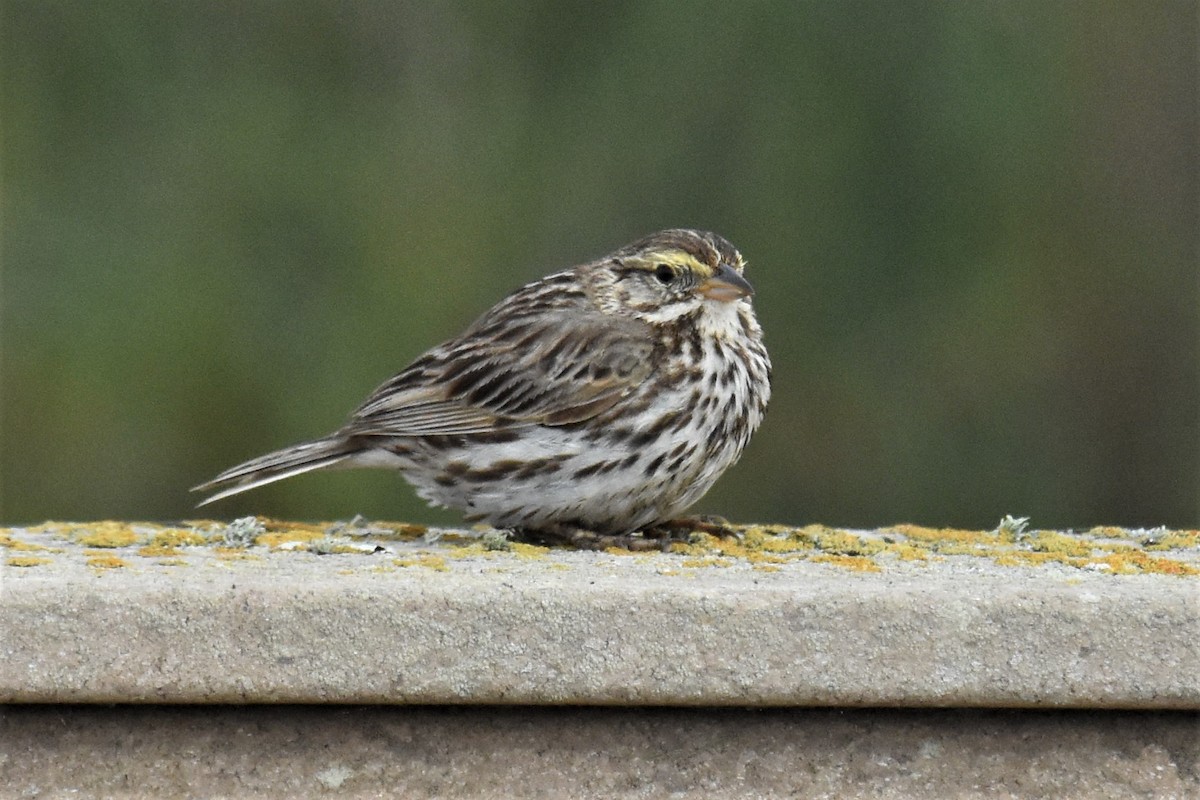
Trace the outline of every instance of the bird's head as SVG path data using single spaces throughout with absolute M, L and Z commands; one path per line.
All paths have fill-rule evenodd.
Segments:
M 685 229 L 671 229 L 652 234 L 591 265 L 597 272 L 593 286 L 597 303 L 606 312 L 632 315 L 652 324 L 666 323 L 713 304 L 713 311 L 723 311 L 726 304 L 734 304 L 753 295 L 754 290 L 743 276 L 745 263 L 740 253 L 724 238 L 714 233 Z

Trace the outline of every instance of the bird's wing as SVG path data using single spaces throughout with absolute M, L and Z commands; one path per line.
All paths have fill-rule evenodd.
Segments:
M 508 324 L 498 328 L 494 316 L 489 314 L 459 338 L 432 350 L 374 392 L 356 412 L 345 432 L 354 435 L 418 436 L 487 433 L 498 425 L 529 424 L 561 425 L 586 420 L 608 409 L 633 390 L 649 375 L 653 340 L 646 324 L 636 320 L 576 309 L 568 313 L 551 313 L 507 319 Z

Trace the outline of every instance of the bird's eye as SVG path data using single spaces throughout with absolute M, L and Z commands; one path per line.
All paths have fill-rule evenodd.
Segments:
M 658 264 L 654 271 L 654 275 L 657 280 L 664 285 L 670 284 L 675 279 L 676 273 L 668 264 Z

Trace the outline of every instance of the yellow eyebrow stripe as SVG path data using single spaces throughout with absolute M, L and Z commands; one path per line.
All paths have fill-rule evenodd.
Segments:
M 705 277 L 711 276 L 713 271 L 711 267 L 685 252 L 673 249 L 667 250 L 646 252 L 638 259 L 640 268 L 653 269 L 657 264 L 664 263 L 680 269 L 690 270 L 696 274 Z

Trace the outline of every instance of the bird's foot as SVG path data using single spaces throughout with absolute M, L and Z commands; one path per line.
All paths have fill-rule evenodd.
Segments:
M 626 534 L 602 534 L 579 526 L 563 525 L 543 527 L 535 530 L 519 528 L 511 531 L 510 538 L 514 541 L 543 546 L 565 546 L 583 550 L 599 551 L 614 548 L 636 551 L 668 550 L 673 543 L 691 543 L 698 534 L 706 534 L 720 538 L 742 539 L 742 535 L 726 518 L 710 515 L 668 520 L 646 528 L 638 532 Z
M 714 515 L 702 515 L 664 521 L 642 531 L 643 536 L 658 539 L 664 542 L 663 549 L 667 548 L 671 542 L 690 542 L 695 534 L 706 534 L 724 539 L 728 538 L 741 539 L 742 535 L 727 519 Z
M 550 528 L 530 529 L 514 529 L 511 534 L 511 540 L 543 546 L 567 546 L 582 550 L 602 551 L 612 548 L 636 551 L 646 551 L 667 548 L 658 537 L 650 538 L 636 534 L 603 534 L 576 526 L 563 525 Z
M 555 525 L 534 530 L 529 528 L 516 528 L 511 531 L 510 540 L 545 547 L 573 547 L 582 551 L 605 551 L 611 547 L 633 551 L 648 551 L 659 547 L 659 543 L 647 541 L 638 536 L 630 534 L 600 534 L 595 531 L 573 525 Z

